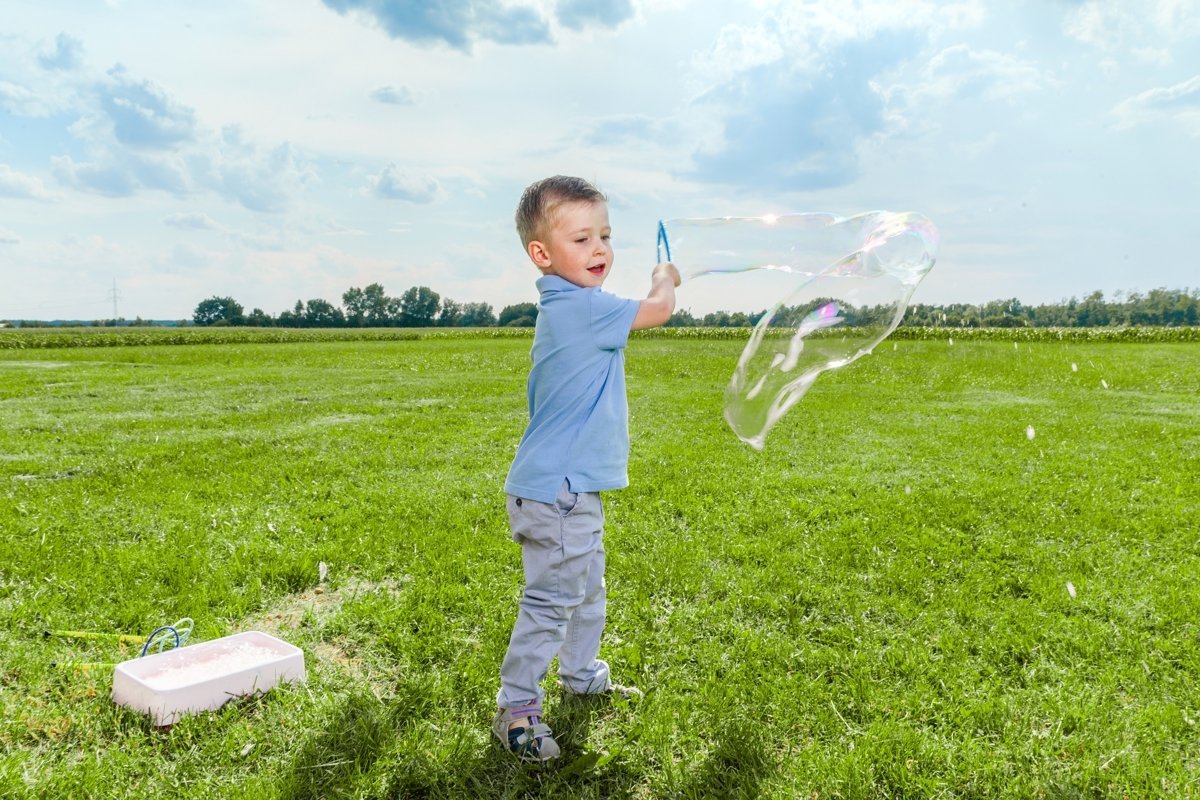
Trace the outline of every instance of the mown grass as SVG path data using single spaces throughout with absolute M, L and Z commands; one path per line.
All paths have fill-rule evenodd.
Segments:
M 520 593 L 519 551 L 507 538 L 501 482 L 522 429 L 529 340 L 448 339 L 0 351 L 0 796 L 249 798 L 424 797 L 1007 797 L 1196 796 L 1200 770 L 1199 508 L 1200 348 L 1191 344 L 902 340 L 818 382 L 757 453 L 736 441 L 721 419 L 722 392 L 741 342 L 640 338 L 627 352 L 633 446 L 630 489 L 607 495 L 610 621 L 603 651 L 618 677 L 647 691 L 637 706 L 568 702 L 551 688 L 548 712 L 566 752 L 559 763 L 539 770 L 510 762 L 487 738 L 497 673 Z M 109 673 L 52 667 L 51 662 L 112 661 L 134 655 L 108 643 L 41 637 L 44 629 L 143 632 L 187 614 L 201 640 L 252 627 L 275 632 L 305 649 L 310 681 L 187 719 L 165 732 L 109 701 Z

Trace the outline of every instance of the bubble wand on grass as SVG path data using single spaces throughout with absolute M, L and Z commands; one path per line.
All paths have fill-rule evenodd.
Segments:
M 141 643 L 145 642 L 145 637 L 126 634 L 86 631 L 64 630 L 47 630 L 43 632 L 43 638 L 57 637 L 96 640 L 117 641 L 123 643 Z
M 142 647 L 139 657 L 145 657 L 149 652 L 160 653 L 166 650 L 182 647 L 190 636 L 194 624 L 192 618 L 184 617 L 172 624 L 159 626 L 147 637 L 117 633 L 70 630 L 47 630 L 43 632 L 43 638 L 57 637 L 90 640 L 115 641 L 123 644 L 130 643 L 141 643 Z M 106 662 L 51 662 L 51 666 L 83 671 L 116 666 Z

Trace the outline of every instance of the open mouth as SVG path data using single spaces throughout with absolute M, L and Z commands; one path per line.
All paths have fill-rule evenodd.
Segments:
M 587 271 L 595 275 L 602 275 L 607 265 L 605 264 L 600 264 L 593 266 L 587 268 Z

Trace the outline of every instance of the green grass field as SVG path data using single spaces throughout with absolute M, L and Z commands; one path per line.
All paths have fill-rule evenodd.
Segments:
M 627 351 L 632 433 L 631 488 L 607 495 L 610 619 L 603 652 L 618 679 L 646 690 L 638 705 L 567 701 L 551 686 L 547 709 L 565 756 L 544 769 L 512 763 L 488 738 L 497 674 L 520 594 L 519 549 L 508 539 L 501 484 L 524 423 L 529 339 L 452 339 L 0 350 L 0 796 L 60 798 L 711 797 L 1191 797 L 1200 791 L 1200 345 L 930 340 L 885 342 L 875 355 L 822 378 L 756 453 L 732 437 L 721 416 L 722 395 L 741 342 L 639 338 Z M 137 655 L 108 642 L 42 637 L 47 628 L 142 633 L 185 615 L 196 619 L 195 641 L 249 629 L 267 630 L 304 648 L 310 679 L 156 731 L 145 718 L 110 703 L 111 671 L 63 668 L 70 661 L 111 662 Z

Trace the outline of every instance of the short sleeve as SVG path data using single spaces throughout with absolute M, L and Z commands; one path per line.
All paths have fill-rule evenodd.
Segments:
M 623 298 L 596 289 L 591 292 L 590 303 L 591 328 L 596 344 L 600 349 L 613 350 L 624 348 L 639 307 L 640 301 Z

